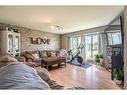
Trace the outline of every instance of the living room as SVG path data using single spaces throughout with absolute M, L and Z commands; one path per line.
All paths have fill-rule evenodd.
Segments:
M 50 75 L 50 76 L 54 81 L 51 83 L 58 83 L 56 88 L 55 88 L 56 84 L 55 84 L 54 88 L 50 85 L 52 89 L 61 89 L 64 87 L 70 89 L 123 89 L 124 80 L 122 75 L 122 83 L 118 85 L 113 81 L 112 77 L 113 71 L 110 65 L 105 63 L 111 63 L 109 59 L 107 61 L 106 56 L 107 52 L 112 52 L 106 48 L 113 48 L 115 47 L 106 47 L 108 43 L 113 46 L 116 44 L 121 44 L 121 46 L 117 47 L 122 53 L 122 59 L 123 57 L 123 36 L 119 36 L 123 34 L 123 16 L 124 6 L 0 6 L 0 47 L 0 54 L 10 54 L 16 58 L 19 62 L 24 62 L 28 65 L 36 66 L 38 70 L 42 69 L 44 67 Z M 102 62 L 95 60 L 95 56 L 101 55 L 103 58 Z M 117 67 L 123 70 L 123 63 Z M 115 30 L 115 35 L 112 34 L 112 31 Z M 80 47 L 77 52 L 76 48 Z M 67 53 L 71 50 L 71 54 Z M 79 64 L 77 67 L 77 63 Z M 112 27 L 110 26 L 115 25 Z

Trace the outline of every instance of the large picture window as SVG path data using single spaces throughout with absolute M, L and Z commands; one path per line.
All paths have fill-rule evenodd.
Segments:
M 84 39 L 82 43 L 84 43 L 84 49 L 80 52 L 82 52 L 83 59 L 87 61 L 87 60 L 92 59 L 93 61 L 94 55 L 95 55 L 101 52 L 101 34 L 97 33 L 98 34 L 92 34 L 84 36 Z M 70 37 L 70 49 L 73 49 L 73 53 L 74 55 L 77 51 L 76 52 L 77 49 L 76 48 L 80 45 L 81 41 L 81 36 L 73 36 L 75 37 Z
M 74 36 L 76 37 L 71 37 L 71 48 L 70 46 L 71 50 L 73 48 L 77 48 L 81 42 L 81 37 L 79 36 Z
M 76 37 L 71 37 L 71 47 L 69 48 L 73 49 L 73 52 L 72 53 L 74 57 L 77 53 L 78 52 L 77 47 L 80 45 L 81 41 L 81 36 L 74 36 Z
M 94 55 L 98 54 L 100 50 L 99 51 L 100 47 L 100 43 L 101 45 L 100 40 L 100 35 L 98 34 L 92 34 L 94 35 L 89 35 L 85 36 L 84 40 L 85 46 L 84 50 L 85 48 L 84 53 L 85 51 L 85 60 L 92 59 L 94 58 Z
M 122 41 L 121 34 L 118 30 L 118 32 L 111 32 L 107 33 L 108 39 L 108 45 L 111 45 L 122 44 Z

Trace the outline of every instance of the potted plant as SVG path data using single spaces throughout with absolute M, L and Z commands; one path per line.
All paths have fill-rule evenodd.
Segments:
M 100 61 L 99 54 L 95 54 L 97 55 L 94 55 L 94 58 L 97 65 L 99 65 Z
M 121 84 L 124 76 L 123 70 L 119 69 L 121 68 L 117 69 L 119 68 L 114 68 L 113 71 L 113 79 L 116 83 L 117 84 Z
M 101 54 L 99 54 L 100 63 L 102 66 L 103 60 L 103 55 Z
M 96 64 L 101 65 L 102 65 L 103 59 L 103 55 L 101 54 L 97 54 L 95 55 L 94 56 L 94 57 Z

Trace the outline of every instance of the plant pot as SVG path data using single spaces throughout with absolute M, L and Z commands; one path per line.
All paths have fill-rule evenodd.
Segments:
M 103 63 L 103 58 L 100 58 L 100 65 L 104 64 Z
M 118 80 L 115 78 L 114 77 L 114 82 L 119 85 L 122 84 L 122 80 Z

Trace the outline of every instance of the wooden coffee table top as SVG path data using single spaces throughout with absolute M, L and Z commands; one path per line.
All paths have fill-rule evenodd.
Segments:
M 42 58 L 43 61 L 48 61 L 46 62 L 52 61 L 60 59 L 56 57 L 45 57 L 47 58 Z
M 66 60 L 66 58 L 62 57 L 45 57 L 47 58 L 42 58 L 42 61 L 48 62 L 55 61 L 64 60 L 62 59 Z

